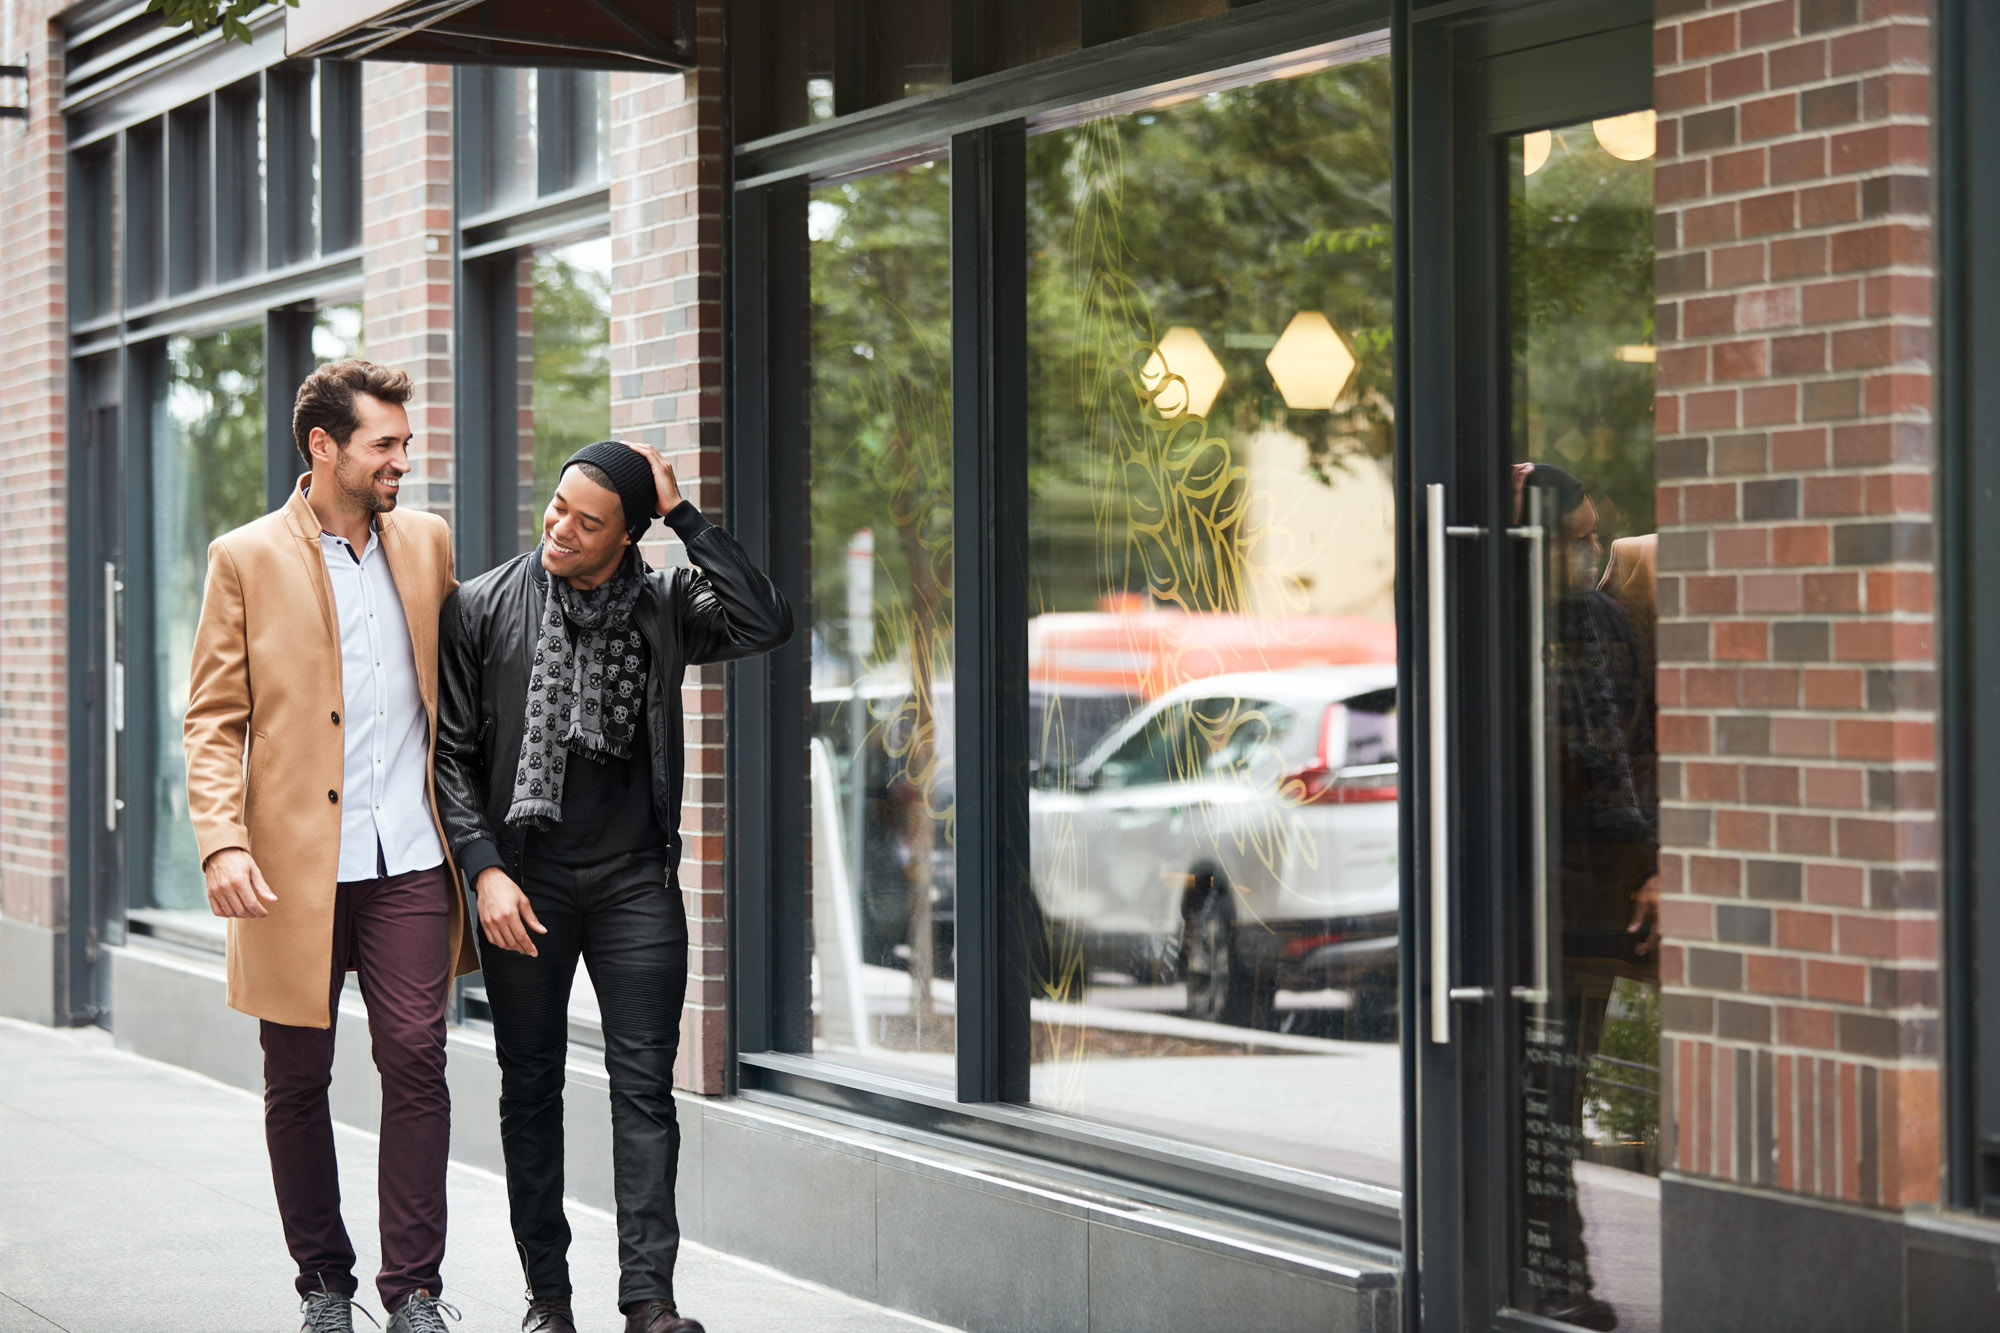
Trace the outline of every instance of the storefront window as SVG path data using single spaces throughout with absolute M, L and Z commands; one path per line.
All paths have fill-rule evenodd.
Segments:
M 261 325 L 252 324 L 198 337 L 177 337 L 167 341 L 159 390 L 155 398 L 149 451 L 152 537 L 153 668 L 158 692 L 154 770 L 154 834 L 151 907 L 194 910 L 207 905 L 200 859 L 187 810 L 182 729 L 188 700 L 189 668 L 207 567 L 207 547 L 213 539 L 265 512 L 264 341 Z
M 811 950 L 816 1052 L 888 1066 L 908 1075 L 950 1084 L 955 1046 L 952 594 L 949 171 L 934 162 L 819 188 L 810 200 L 812 396 L 811 403 Z
M 1208 1146 L 1393 1185 L 1401 1182 L 1397 919 L 1400 739 L 1394 619 L 1390 71 L 1385 57 L 1295 67 L 1290 76 L 1163 99 L 1029 140 L 1029 460 L 1031 862 L 1037 923 L 1031 959 L 1034 1103 L 1197 1140 Z
M 522 257 L 518 265 L 520 296 L 518 466 L 517 551 L 531 550 L 540 539 L 542 516 L 566 459 L 581 446 L 610 437 L 610 241 L 596 239 Z

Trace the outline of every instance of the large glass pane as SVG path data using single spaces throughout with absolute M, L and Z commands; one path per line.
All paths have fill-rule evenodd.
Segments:
M 1244 78 L 1033 138 L 1029 145 L 1031 848 L 1035 901 L 1032 1099 L 1053 1108 L 1192 1138 L 1209 1146 L 1393 1185 L 1401 1181 L 1397 978 L 1398 714 L 1393 623 L 1391 109 L 1388 60 L 1322 54 L 1259 80 Z
M 1520 136 L 1509 143 L 1515 531 L 1533 536 L 1510 555 L 1527 596 L 1520 636 L 1529 728 L 1518 788 L 1528 793 L 1523 892 L 1509 905 L 1520 980 L 1511 1063 L 1512 1292 L 1515 1305 L 1585 1328 L 1660 1328 L 1659 1167 L 1658 757 L 1655 736 L 1655 488 L 1653 334 L 1653 115 L 1643 113 Z
M 538 191 L 537 153 L 539 112 L 538 71 L 530 68 L 495 68 L 467 72 L 484 119 L 484 186 L 479 204 L 488 210 L 533 199 Z
M 947 1083 L 953 1078 L 953 735 L 949 178 L 945 164 L 928 163 L 816 189 L 809 204 L 812 348 L 811 467 L 811 952 L 816 1051 Z
M 522 257 L 518 266 L 520 294 L 518 466 L 517 547 L 525 552 L 540 540 L 542 517 L 565 460 L 581 446 L 610 437 L 610 241 L 600 238 Z
M 261 515 L 265 509 L 264 354 L 262 325 L 252 324 L 200 337 L 169 339 L 152 412 L 150 466 L 152 549 L 149 561 L 153 610 L 151 645 L 158 701 L 154 757 L 154 835 L 150 906 L 171 909 L 206 908 L 201 861 L 187 815 L 183 732 L 193 640 L 206 574 L 206 548 L 214 538 Z

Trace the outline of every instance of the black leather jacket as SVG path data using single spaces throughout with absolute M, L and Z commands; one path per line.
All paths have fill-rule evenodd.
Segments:
M 524 731 L 527 681 L 549 577 L 533 551 L 462 584 L 442 606 L 439 634 L 440 680 L 435 786 L 443 830 L 469 886 L 489 867 L 503 867 L 518 883 L 521 873 L 522 834 L 505 823 Z M 681 847 L 679 824 L 684 768 L 681 684 L 686 666 L 727 661 L 774 649 L 790 639 L 794 618 L 785 599 L 727 532 L 708 523 L 691 505 L 682 505 L 671 520 L 695 568 L 651 572 L 632 613 L 652 653 L 645 715 L 650 729 L 654 815 L 666 838 L 668 865 L 677 866 Z

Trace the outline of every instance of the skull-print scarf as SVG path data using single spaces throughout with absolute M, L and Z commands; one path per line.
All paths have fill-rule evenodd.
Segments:
M 540 828 L 561 821 L 565 768 L 571 750 L 594 760 L 628 757 L 644 698 L 646 651 L 632 615 L 647 569 L 633 546 L 615 574 L 593 590 L 577 590 L 565 579 L 550 574 L 529 680 L 523 741 L 506 821 L 510 826 Z

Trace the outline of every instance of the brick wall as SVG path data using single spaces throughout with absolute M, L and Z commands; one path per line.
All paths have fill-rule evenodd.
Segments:
M 62 925 L 66 908 L 67 749 L 65 516 L 68 400 L 64 128 L 59 109 L 63 67 L 60 42 L 49 24 L 57 4 L 30 1 L 8 6 L 0 30 L 0 57 L 27 61 L 29 120 L 0 120 L 0 351 L 0 527 L 8 536 L 0 548 L 0 915 L 44 925 Z M 0 81 L 0 96 L 17 103 L 25 89 L 19 80 Z
M 409 412 L 414 435 L 412 480 L 405 483 L 404 504 L 451 518 L 453 502 L 452 287 L 451 256 L 452 201 L 451 72 L 447 67 L 367 62 L 362 66 L 364 243 L 363 343 L 367 359 L 406 370 L 418 384 Z
M 1932 594 L 1928 6 L 1924 0 L 1657 0 L 1658 390 L 1662 775 L 1666 1160 L 1680 1171 L 1887 1207 L 1937 1199 L 1939 967 Z
M 717 519 L 723 518 L 721 310 L 722 126 L 719 5 L 697 6 L 703 68 L 684 77 L 615 74 L 611 76 L 612 431 L 664 451 L 688 497 Z M 709 1094 L 722 1092 L 725 1051 L 725 978 L 723 886 L 724 782 L 724 670 L 712 666 L 689 671 L 683 694 L 688 744 L 681 875 L 691 931 L 691 973 L 676 1080 L 681 1086 Z M 655 567 L 684 559 L 677 543 L 657 535 L 645 552 Z

